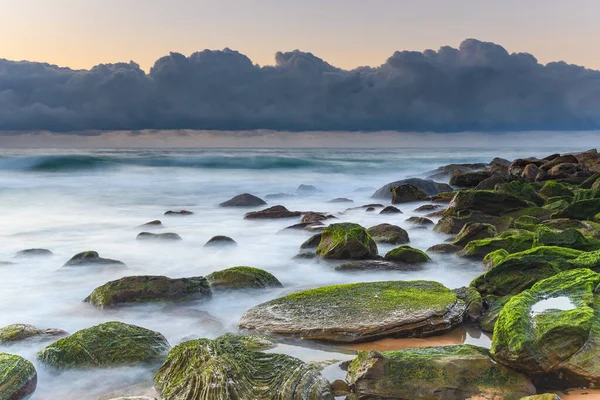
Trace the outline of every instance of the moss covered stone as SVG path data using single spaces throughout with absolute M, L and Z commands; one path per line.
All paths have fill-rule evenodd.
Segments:
M 105 266 L 122 268 L 126 267 L 124 263 L 120 261 L 111 259 L 104 258 L 100 257 L 98 252 L 94 251 L 85 251 L 75 255 L 68 261 L 64 265 L 64 267 L 96 266 Z
M 600 350 L 600 300 L 596 290 L 600 282 L 600 274 L 587 269 L 577 269 L 563 272 L 538 282 L 530 289 L 510 299 L 500 313 L 495 328 L 491 352 L 497 361 L 532 375 L 545 376 L 545 383 L 559 385 L 566 381 L 569 385 L 594 387 L 600 384 L 600 359 L 596 356 Z
M 585 251 L 591 251 L 600 250 L 600 240 L 586 237 L 582 233 L 575 229 L 568 229 L 561 231 L 556 231 L 544 226 L 543 226 L 536 229 L 533 247 L 544 246 L 556 246 L 570 248 Z
M 574 193 L 568 186 L 558 182 L 554 181 L 547 181 L 544 185 L 539 191 L 540 196 L 545 198 L 560 197 L 573 197 Z
M 24 340 L 32 340 L 36 339 L 40 340 L 44 340 L 68 335 L 68 333 L 59 329 L 40 329 L 28 324 L 11 324 L 0 329 L 0 345 L 5 345 Z
M 0 353 L 0 399 L 15 400 L 28 399 L 34 392 L 37 385 L 37 373 L 33 364 L 20 356 L 4 353 Z
M 600 198 L 595 198 L 595 199 L 576 201 L 569 205 L 561 211 L 556 214 L 556 218 L 569 218 L 583 220 L 593 218 L 596 214 L 600 213 Z
M 348 284 L 329 286 L 296 293 L 261 304 L 246 312 L 240 320 L 239 328 L 308 339 L 338 342 L 359 342 L 388 336 L 405 337 L 425 337 L 448 331 L 463 321 L 466 306 L 453 292 L 437 282 L 425 281 L 391 281 Z
M 465 210 L 478 211 L 488 215 L 497 216 L 512 211 L 524 208 L 529 207 L 530 203 L 512 194 L 503 192 L 482 191 L 476 190 L 470 190 L 468 191 L 459 191 L 449 205 L 449 210 L 456 212 Z
M 538 206 L 544 205 L 545 201 L 537 192 L 534 187 L 530 184 L 520 181 L 516 180 L 504 184 L 500 184 L 496 186 L 495 191 L 502 193 L 508 193 L 514 195 L 519 198 L 532 203 Z
M 557 219 L 552 219 L 546 220 L 541 222 L 541 225 L 545 226 L 551 229 L 558 230 L 563 230 L 572 228 L 575 229 L 585 229 L 589 227 L 587 223 L 582 221 L 565 218 L 561 218 Z
M 172 279 L 164 276 L 129 276 L 113 281 L 107 283 L 95 289 L 84 301 L 101 308 L 110 307 L 126 304 L 162 301 L 184 301 L 195 300 L 211 297 L 211 292 L 208 281 L 204 277 L 199 277 Z
M 122 366 L 132 366 L 140 364 L 159 363 L 163 361 L 171 346 L 164 337 L 159 333 L 141 327 L 120 322 L 108 322 L 93 327 L 81 330 L 46 347 L 36 355 L 40 363 L 57 370 L 75 369 L 108 368 Z
M 556 200 L 558 201 L 549 202 L 544 206 L 543 207 L 543 208 L 554 212 L 558 212 L 562 211 L 568 207 L 570 203 L 564 200 Z
M 496 399 L 517 400 L 524 396 L 534 394 L 536 389 L 526 376 L 494 362 L 487 349 L 469 345 L 459 345 L 455 346 L 430 347 L 383 352 L 362 352 L 348 365 L 347 380 L 353 387 L 358 399 L 415 399 L 432 400 L 439 399 L 452 400 L 475 399 Z
M 459 256 L 471 258 L 482 259 L 489 253 L 501 249 L 505 250 L 509 253 L 517 253 L 531 248 L 534 240 L 534 233 L 524 230 L 512 230 L 504 232 L 497 237 L 493 238 L 472 241 L 466 245 L 464 249 L 458 253 Z
M 457 297 L 465 303 L 467 310 L 467 315 L 470 321 L 477 321 L 483 313 L 483 300 L 479 292 L 470 286 L 466 286 L 453 290 Z
M 273 287 L 282 287 L 281 282 L 272 274 L 262 269 L 245 266 L 239 266 L 211 273 L 206 278 L 210 284 L 211 288 L 216 289 L 253 289 Z
M 521 216 L 516 219 L 512 221 L 511 227 L 515 229 L 519 229 L 531 231 L 535 231 L 538 227 L 539 222 L 538 218 L 532 216 L 524 215 L 526 216 Z
M 402 228 L 398 226 L 386 223 L 384 223 L 371 227 L 366 230 L 376 243 L 383 243 L 396 245 L 409 243 L 410 241 L 407 231 Z
M 406 245 L 396 248 L 390 251 L 385 255 L 385 259 L 389 261 L 399 262 L 409 264 L 419 264 L 431 261 L 428 255 L 422 251 L 411 247 Z
M 465 247 L 468 243 L 474 240 L 478 240 L 492 238 L 498 235 L 496 228 L 492 225 L 483 223 L 471 222 L 465 225 L 457 235 L 455 239 L 452 243 L 453 245 L 461 247 Z
M 178 345 L 170 351 L 164 363 L 155 375 L 154 383 L 162 398 L 166 400 L 227 400 L 234 399 L 271 400 L 275 399 L 298 400 L 334 400 L 334 395 L 331 386 L 327 380 L 321 376 L 318 370 L 298 359 L 287 355 L 261 352 L 269 343 L 258 337 L 226 334 L 214 340 L 204 339 L 188 341 Z
M 477 211 L 466 210 L 455 212 L 449 209 L 433 228 L 435 232 L 450 234 L 458 234 L 467 223 L 485 223 L 493 225 L 499 233 L 509 228 L 512 218 L 510 217 L 500 217 L 488 215 Z
M 500 249 L 489 253 L 485 256 L 483 260 L 483 264 L 487 271 L 488 270 L 489 270 L 500 263 L 502 261 L 508 256 L 511 254 L 507 251 L 503 249 Z
M 321 240 L 316 251 L 317 255 L 326 259 L 364 259 L 373 258 L 378 255 L 378 251 L 376 243 L 366 230 L 360 225 L 352 223 L 340 223 L 330 225 L 321 233 Z
M 408 184 L 402 184 L 391 189 L 392 195 L 392 204 L 397 204 L 411 202 L 424 201 L 429 200 L 429 195 L 422 190 L 415 186 L 407 183 Z

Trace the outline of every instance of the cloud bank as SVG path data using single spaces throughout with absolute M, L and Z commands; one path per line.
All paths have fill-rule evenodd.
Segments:
M 469 39 L 461 43 L 458 49 L 446 46 L 437 50 L 395 52 L 382 66 L 342 70 L 309 53 L 298 51 L 276 53 L 274 66 L 259 67 L 243 54 L 232 50 L 196 52 L 188 57 L 178 53 L 160 58 L 147 74 L 136 63 L 101 64 L 89 70 L 73 70 L 43 63 L 0 60 L 0 131 L 46 130 L 56 132 L 95 130 L 186 129 L 225 130 L 246 130 L 261 129 L 299 131 L 375 131 L 390 130 L 420 132 L 552 130 L 600 130 L 600 72 L 561 62 L 542 65 L 528 53 L 509 53 L 500 45 Z

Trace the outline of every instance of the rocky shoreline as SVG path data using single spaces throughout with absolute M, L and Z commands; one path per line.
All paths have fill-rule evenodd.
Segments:
M 547 399 L 561 397 L 551 393 L 569 388 L 594 388 L 600 386 L 600 303 L 600 154 L 592 150 L 575 154 L 554 154 L 542 159 L 493 160 L 487 164 L 456 164 L 443 166 L 427 175 L 432 179 L 410 178 L 385 185 L 373 194 L 374 203 L 352 208 L 366 212 L 401 214 L 401 209 L 419 203 L 421 216 L 406 219 L 416 229 L 429 229 L 448 236 L 448 241 L 424 250 L 410 246 L 410 232 L 389 222 L 370 227 L 348 222 L 338 222 L 335 214 L 288 209 L 244 192 L 219 206 L 242 209 L 240 217 L 249 220 L 290 219 L 290 229 L 301 229 L 313 235 L 299 246 L 298 259 L 319 260 L 339 273 L 385 270 L 417 271 L 432 262 L 431 255 L 435 253 L 481 262 L 486 270 L 466 287 L 456 288 L 425 280 L 369 282 L 324 286 L 289 294 L 255 306 L 240 317 L 239 331 L 211 339 L 195 339 L 171 346 L 161 333 L 121 322 L 108 322 L 68 334 L 61 330 L 15 323 L 0 329 L 0 344 L 4 346 L 23 341 L 34 343 L 56 335 L 57 341 L 39 349 L 36 362 L 56 374 L 68 370 L 87 370 L 144 365 L 157 371 L 153 385 L 163 400 L 196 399 L 384 399 Z M 214 272 L 204 277 L 127 276 L 97 287 L 84 301 L 101 310 L 167 302 L 172 305 L 207 302 L 232 291 L 241 291 L 249 296 L 258 291 L 284 286 L 275 275 L 259 268 L 239 266 Z M 360 351 L 350 363 L 333 363 L 345 373 L 345 379 L 329 382 L 316 366 L 276 352 L 277 341 L 288 339 L 334 343 L 362 343 L 389 338 L 422 338 L 440 335 L 473 323 L 492 336 L 491 349 L 468 345 L 441 346 L 387 351 Z M 0 398 L 23 399 L 35 393 L 38 376 L 32 363 L 17 355 L 0 353 Z M 60 270 L 128 269 L 124 262 L 102 257 L 95 250 L 75 254 Z M 176 233 L 139 232 L 137 240 L 186 241 Z M 232 237 L 216 236 L 205 245 L 226 250 L 237 245 Z M 16 259 L 52 256 L 48 249 L 26 249 L 16 254 Z M 185 218 L 194 214 L 188 210 L 167 211 L 164 218 Z M 309 195 L 319 189 L 303 184 L 293 196 Z M 160 220 L 140 226 L 140 230 L 160 225 Z M 380 255 L 380 244 L 395 246 Z M 350 203 L 347 198 L 335 198 L 332 203 Z

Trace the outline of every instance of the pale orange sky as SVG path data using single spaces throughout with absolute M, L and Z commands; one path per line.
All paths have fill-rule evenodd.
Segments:
M 39 61 L 75 68 L 89 68 L 99 63 L 134 60 L 148 71 L 156 59 L 173 51 L 189 54 L 199 50 L 229 47 L 248 55 L 256 64 L 273 64 L 274 52 L 298 49 L 312 52 L 332 64 L 344 68 L 353 68 L 360 65 L 380 65 L 396 50 L 413 50 L 436 49 L 443 45 L 458 46 L 463 39 L 471 37 L 504 45 L 509 52 L 530 52 L 542 62 L 561 60 L 600 70 L 600 55 L 597 50 L 600 27 L 596 20 L 600 14 L 600 0 L 504 0 L 495 2 L 468 0 L 236 0 L 0 0 L 0 58 Z

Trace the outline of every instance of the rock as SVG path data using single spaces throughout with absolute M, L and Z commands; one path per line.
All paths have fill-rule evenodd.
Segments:
M 495 189 L 496 185 L 506 183 L 506 181 L 501 175 L 495 174 L 490 177 L 480 182 L 474 189 L 477 190 L 491 190 Z
M 555 181 L 547 181 L 544 185 L 539 191 L 539 195 L 545 198 L 560 197 L 573 197 L 574 195 L 573 191 L 563 184 Z
M 518 181 L 514 181 L 496 186 L 496 192 L 511 194 L 523 200 L 533 203 L 537 206 L 541 206 L 545 204 L 545 200 L 538 194 L 533 186 L 527 183 L 522 182 Z
M 100 308 L 107 308 L 126 304 L 165 301 L 189 301 L 212 297 L 208 281 L 204 277 L 199 277 L 172 279 L 164 276 L 154 276 L 144 275 L 142 276 L 131 276 L 112 281 L 96 288 L 84 301 L 92 304 Z
M 424 201 L 429 200 L 429 196 L 423 191 L 415 186 L 408 184 L 404 184 L 399 186 L 392 188 L 392 204 L 398 204 L 402 203 Z
M 250 212 L 245 215 L 244 219 L 273 219 L 300 217 L 303 213 L 295 211 L 290 211 L 285 207 L 280 205 L 276 205 L 260 211 Z
M 33 249 L 28 249 L 22 250 L 17 252 L 14 257 L 16 258 L 37 257 L 45 257 L 54 255 L 55 254 L 51 251 L 47 249 L 37 248 L 31 248 Z
M 315 253 L 307 252 L 302 252 L 291 258 L 294 260 L 310 260 L 316 258 L 316 254 Z
M 563 163 L 555 166 L 548 171 L 548 178 L 556 180 L 569 180 L 573 179 L 578 182 L 582 182 L 592 174 L 583 170 L 583 167 L 579 164 L 567 163 Z
M 462 248 L 458 246 L 452 244 L 446 243 L 442 244 L 438 244 L 433 246 L 427 249 L 427 252 L 441 253 L 450 254 L 454 254 L 461 250 Z
M 343 396 L 350 395 L 350 389 L 348 383 L 342 380 L 338 379 L 334 381 L 333 381 L 331 385 L 332 385 L 332 389 L 334 393 L 334 396 L 338 397 L 339 396 Z
M 535 182 L 537 177 L 540 173 L 540 169 L 534 164 L 528 164 L 523 170 L 521 177 L 525 182 Z
M 392 188 L 405 184 L 410 184 L 418 188 L 424 192 L 429 196 L 433 196 L 443 191 L 452 191 L 453 189 L 448 185 L 435 182 L 432 180 L 427 180 L 416 178 L 410 178 L 389 183 L 379 189 L 371 196 L 372 198 L 387 199 L 392 199 Z
M 491 216 L 478 211 L 463 210 L 448 215 L 444 215 L 432 229 L 436 232 L 450 234 L 458 234 L 464 227 L 467 223 L 481 223 L 490 224 L 494 226 L 499 233 L 509 228 L 512 218 L 508 217 L 504 217 Z
M 419 207 L 414 210 L 416 212 L 429 212 L 433 211 L 438 210 L 443 207 L 439 205 L 433 204 L 427 204 Z
M 516 253 L 530 249 L 532 247 L 534 239 L 534 234 L 531 232 L 523 230 L 513 230 L 501 233 L 498 237 L 471 241 L 459 252 L 457 254 L 462 257 L 479 259 L 483 259 L 487 254 L 496 250 L 503 249 L 511 254 Z
M 320 213 L 312 212 L 308 212 L 303 214 L 301 221 L 301 223 L 319 224 L 320 223 L 328 219 L 335 218 L 333 215 L 328 215 Z
M 372 212 L 376 210 L 374 207 L 369 207 L 364 210 L 367 212 Z
M 465 224 L 461 230 L 460 230 L 455 239 L 451 244 L 460 248 L 464 248 L 466 245 L 472 241 L 492 238 L 497 236 L 497 231 L 495 227 L 491 224 L 472 222 L 468 222 L 470 223 Z
M 417 399 L 430 400 L 437 399 L 452 400 L 475 399 L 514 399 L 536 393 L 535 387 L 526 376 L 493 361 L 487 349 L 470 345 L 458 345 L 454 346 L 430 347 L 383 352 L 362 352 L 348 366 L 347 379 L 358 398 L 367 400 L 386 399 Z
M 597 172 L 582 182 L 579 186 L 582 189 L 591 189 L 594 184 L 600 179 L 600 172 Z
M 120 322 L 108 322 L 93 327 L 81 330 L 46 347 L 37 354 L 38 362 L 57 370 L 103 368 L 110 368 L 122 366 L 133 366 L 141 364 L 150 364 L 162 362 L 170 348 L 169 344 L 162 334 L 141 327 Z
M 488 165 L 484 163 L 465 163 L 461 164 L 450 164 L 440 167 L 435 170 L 427 172 L 429 179 L 446 179 L 455 174 L 476 171 L 485 169 Z
M 389 281 L 380 282 L 356 283 L 324 287 L 296 293 L 261 304 L 246 312 L 242 317 L 239 324 L 239 328 L 312 340 L 321 340 L 351 343 L 377 339 L 388 336 L 399 337 L 424 337 L 444 333 L 462 322 L 465 311 L 464 303 L 458 300 L 454 293 L 437 282 L 423 281 Z
M 563 230 L 571 228 L 578 229 L 583 229 L 587 228 L 587 223 L 579 220 L 573 220 L 566 218 L 561 218 L 557 219 L 553 219 L 544 221 L 543 220 L 542 225 L 554 230 Z
M 241 289 L 252 289 L 276 287 L 281 287 L 283 286 L 277 278 L 268 272 L 258 268 L 243 266 L 239 266 L 211 273 L 206 277 L 212 289 L 226 290 Z
M 186 210 L 182 210 L 176 211 L 170 210 L 164 213 L 165 216 L 186 216 L 193 215 L 194 213 L 190 211 Z
M 141 233 L 137 235 L 136 239 L 139 240 L 147 240 L 170 241 L 179 241 L 183 239 L 178 235 L 179 234 L 169 232 L 167 233 L 162 233 L 156 234 L 148 232 L 141 232 Z
M 0 329 L 0 345 L 6 345 L 25 340 L 44 340 L 69 335 L 66 331 L 58 329 L 39 329 L 32 325 L 24 324 L 11 324 Z
M 258 197 L 248 193 L 244 193 L 236 196 L 229 200 L 219 204 L 220 207 L 259 207 L 267 204 L 266 202 Z
M 37 373 L 33 364 L 20 356 L 4 353 L 0 353 L 0 398 L 8 400 L 18 400 L 27 399 L 35 392 L 37 385 Z
M 492 173 L 488 171 L 482 170 L 483 171 L 470 172 L 458 173 L 453 175 L 450 180 L 449 185 L 464 188 L 474 188 L 484 180 L 490 178 L 492 175 Z
M 376 243 L 364 228 L 358 224 L 348 223 L 330 224 L 323 232 L 320 243 L 316 250 L 316 254 L 325 259 L 364 259 L 373 258 L 378 255 L 378 251 Z
M 593 218 L 596 214 L 600 213 L 600 198 L 585 200 L 576 201 L 569 205 L 563 210 L 558 212 L 555 216 L 557 218 L 569 218 L 573 219 L 584 220 Z
M 467 286 L 452 290 L 457 296 L 458 299 L 462 300 L 465 304 L 467 308 L 467 315 L 469 320 L 475 322 L 480 318 L 483 312 L 483 300 L 479 292 L 473 288 Z
M 511 164 L 511 161 L 501 158 L 497 157 L 493 159 L 492 160 L 490 163 L 491 166 L 498 165 L 502 166 L 507 167 Z
M 227 236 L 219 235 L 217 235 L 208 240 L 204 245 L 204 247 L 224 247 L 237 246 L 237 242 L 231 238 Z
M 323 226 L 323 230 L 325 226 L 321 223 L 313 223 L 309 222 L 305 223 L 300 223 L 294 224 L 283 229 L 282 231 L 293 230 L 309 230 L 309 228 L 313 228 L 317 226 Z
M 449 191 L 441 192 L 431 197 L 431 201 L 434 203 L 450 203 L 453 199 L 456 193 L 452 190 Z
M 414 216 L 407 219 L 406 218 L 406 222 L 416 225 L 426 226 L 427 225 L 434 225 L 434 222 L 427 218 L 423 217 L 418 217 Z
M 579 162 L 577 158 L 573 155 L 563 155 L 565 156 L 561 156 L 553 158 L 547 162 L 540 166 L 540 169 L 547 171 L 549 171 L 554 167 L 561 164 L 565 163 L 574 164 L 579 164 Z
M 600 240 L 586 237 L 582 233 L 575 229 L 568 229 L 561 231 L 556 231 L 544 226 L 540 226 L 535 232 L 533 247 L 546 246 L 555 246 L 585 251 L 591 251 L 600 250 Z
M 557 395 L 553 393 L 545 393 L 547 394 L 542 394 L 529 396 L 523 397 L 519 400 L 561 400 L 561 398 Z
M 386 206 L 385 208 L 381 210 L 379 214 L 386 214 L 403 213 L 399 209 L 393 206 Z
M 140 228 L 155 228 L 162 227 L 162 222 L 159 220 L 155 220 L 148 222 L 137 227 Z
M 405 244 L 410 242 L 408 233 L 402 228 L 398 226 L 386 223 L 367 228 L 367 231 L 371 236 L 375 242 L 380 243 L 384 243 L 396 245 L 401 244 Z
M 521 159 L 520 159 L 515 159 L 508 167 L 508 180 L 517 180 L 522 178 L 523 171 L 527 165 L 533 164 L 538 167 L 544 164 L 546 160 Z
M 226 334 L 214 340 L 206 339 L 193 340 L 179 344 L 170 351 L 166 360 L 155 375 L 154 383 L 162 398 L 169 400 L 202 399 L 207 400 L 246 399 L 259 400 L 284 399 L 297 400 L 333 400 L 334 396 L 330 383 L 313 367 L 296 358 L 284 354 L 268 353 L 260 351 L 274 347 L 272 342 L 264 338 L 255 336 L 238 336 L 231 334 Z
M 303 249 L 314 249 L 318 248 L 320 241 L 321 243 L 322 233 L 319 233 L 312 236 L 304 242 L 301 244 L 300 248 Z
M 449 211 L 453 213 L 465 210 L 478 211 L 489 215 L 496 216 L 515 210 L 525 208 L 529 206 L 527 202 L 509 193 L 504 193 L 484 191 L 458 191 L 449 206 Z
M 320 190 L 314 186 L 312 185 L 308 185 L 302 184 L 297 187 L 295 194 L 300 195 L 309 195 L 314 194 L 320 192 Z
M 511 228 L 516 229 L 526 230 L 534 232 L 538 229 L 539 222 L 538 218 L 532 216 L 524 215 L 513 220 L 511 224 Z
M 427 262 L 431 260 L 427 254 L 419 250 L 406 245 L 395 248 L 388 252 L 385 256 L 385 260 L 389 261 L 400 262 L 408 264 L 418 264 Z
M 530 289 L 510 299 L 501 311 L 495 327 L 491 352 L 495 359 L 501 363 L 532 375 L 546 384 L 561 385 L 561 381 L 573 386 L 596 387 L 600 382 L 600 361 L 597 356 L 600 346 L 600 318 L 598 318 L 598 294 L 596 289 L 600 282 L 600 274 L 587 269 L 577 269 L 563 272 L 538 282 Z
M 600 155 L 595 148 L 587 151 L 579 153 L 574 154 L 578 160 L 580 164 L 581 164 L 588 169 L 593 172 L 600 172 Z
M 116 260 L 103 258 L 95 251 L 87 251 L 76 254 L 70 260 L 65 263 L 63 267 L 69 267 L 92 266 L 108 266 L 125 268 L 126 266 L 123 262 Z
M 365 271 L 369 270 L 376 271 L 398 270 L 403 271 L 414 271 L 422 269 L 421 265 L 379 260 L 358 260 L 344 263 L 335 267 L 335 271 Z
M 328 203 L 353 203 L 354 201 L 350 199 L 346 198 L 334 198 L 336 199 L 329 200 Z
M 264 197 L 267 199 L 278 199 L 291 198 L 295 197 L 295 195 L 290 193 L 275 193 L 273 194 L 268 194 Z

